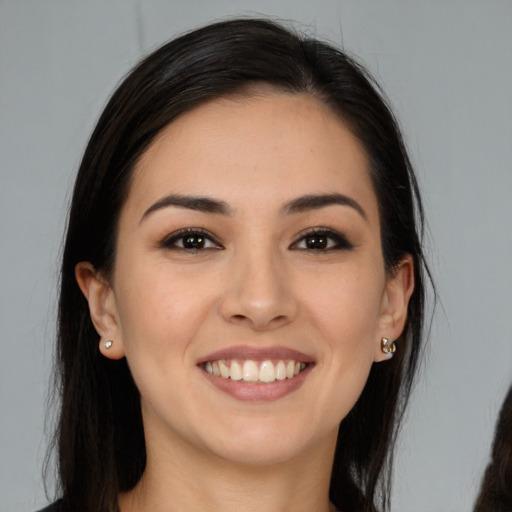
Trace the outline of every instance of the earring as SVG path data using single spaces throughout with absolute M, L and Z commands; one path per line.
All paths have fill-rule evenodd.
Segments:
M 113 344 L 113 340 L 109 339 L 110 340 L 105 341 L 104 346 L 105 350 L 107 350 L 111 348 Z
M 393 357 L 394 352 L 395 354 L 396 348 L 396 344 L 388 339 L 383 337 L 381 340 L 381 348 L 384 353 L 387 354 L 389 358 Z

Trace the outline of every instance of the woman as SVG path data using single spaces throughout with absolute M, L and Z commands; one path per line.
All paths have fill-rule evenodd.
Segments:
M 297 35 L 270 21 L 245 19 L 215 23 L 170 42 L 143 60 L 122 83 L 103 112 L 84 155 L 75 186 L 63 258 L 59 318 L 58 364 L 62 402 L 57 437 L 61 500 L 53 507 L 60 511 L 257 510 L 371 511 L 388 508 L 393 447 L 421 352 L 425 266 L 418 232 L 423 216 L 416 181 L 395 120 L 368 74 L 340 51 L 318 41 Z

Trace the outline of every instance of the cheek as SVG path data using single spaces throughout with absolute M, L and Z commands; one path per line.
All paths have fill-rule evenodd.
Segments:
M 121 287 L 117 290 L 116 297 L 118 309 L 118 319 L 127 357 L 139 355 L 142 350 L 151 354 L 154 359 L 159 360 L 174 356 L 184 350 L 208 315 L 213 298 L 211 290 L 207 283 L 202 283 L 190 276 L 188 271 L 170 273 L 166 265 L 146 266 L 138 266 L 132 265 L 129 272 L 119 271 Z
M 383 278 L 377 275 L 368 275 L 362 278 L 358 271 L 338 277 L 337 281 L 327 280 L 323 283 L 324 293 L 318 288 L 308 295 L 307 307 L 315 323 L 316 330 L 320 333 L 325 349 L 323 383 L 318 396 L 318 401 L 324 405 L 326 414 L 332 419 L 332 424 L 338 424 L 349 412 L 357 401 L 366 383 L 374 360 L 376 343 L 378 342 L 378 323 L 380 316 Z
M 326 339 L 333 349 L 342 347 L 362 349 L 364 345 L 373 342 L 379 320 L 384 290 L 384 273 L 375 273 L 361 272 L 359 266 L 354 265 L 336 272 L 332 272 L 316 280 L 315 286 L 305 286 L 302 295 L 305 304 L 315 322 L 317 328 L 324 333 Z
M 127 266 L 131 270 L 125 274 L 120 267 L 118 283 L 122 284 L 117 291 L 118 321 L 126 358 L 132 374 L 143 400 L 158 409 L 158 401 L 164 396 L 168 407 L 181 409 L 183 405 L 180 401 L 181 384 L 189 381 L 191 372 L 195 369 L 195 364 L 191 364 L 189 346 L 193 341 L 209 310 L 209 297 L 203 293 L 198 294 L 197 282 L 191 283 L 190 279 L 180 274 L 170 275 L 164 266 L 135 266 Z M 173 393 L 169 388 L 172 382 Z

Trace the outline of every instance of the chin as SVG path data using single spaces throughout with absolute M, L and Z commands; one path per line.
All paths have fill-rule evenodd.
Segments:
M 221 458 L 239 464 L 253 466 L 267 466 L 281 464 L 304 456 L 324 441 L 333 446 L 330 450 L 334 450 L 337 433 L 337 424 L 333 430 L 324 432 L 314 432 L 309 429 L 310 425 L 290 424 L 289 420 L 285 421 L 274 420 L 259 420 L 258 425 L 237 425 L 227 433 L 218 436 L 222 440 L 209 445 L 216 447 L 210 451 Z

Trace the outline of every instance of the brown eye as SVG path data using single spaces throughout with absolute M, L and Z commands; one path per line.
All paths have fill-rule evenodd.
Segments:
M 200 234 L 190 234 L 192 235 L 187 235 L 183 237 L 182 242 L 182 247 L 186 249 L 203 249 L 205 245 L 206 240 L 204 236 Z
M 351 249 L 355 247 L 346 237 L 345 235 L 332 230 L 328 230 L 312 229 L 300 238 L 293 244 L 291 248 L 300 250 L 321 251 Z
M 304 238 L 305 245 L 309 249 L 319 249 L 324 250 L 328 248 L 329 244 L 329 237 L 322 235 L 313 235 Z
M 164 248 L 173 250 L 196 251 L 214 249 L 222 249 L 223 247 L 214 240 L 213 236 L 198 229 L 188 228 L 172 234 L 159 244 Z

